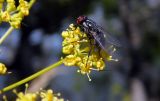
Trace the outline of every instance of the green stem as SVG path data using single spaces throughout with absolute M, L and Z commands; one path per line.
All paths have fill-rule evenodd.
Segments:
M 31 0 L 29 3 L 29 10 L 31 8 L 36 1 L 37 0 Z
M 10 27 L 7 31 L 0 39 L 0 46 L 2 44 L 5 39 L 9 36 L 14 29 L 13 27 Z
M 51 65 L 36 73 L 26 78 L 11 85 L 2 89 L 1 91 L 0 89 L 0 93 L 2 93 L 10 90 L 14 88 L 27 82 L 34 79 L 35 78 L 51 70 L 52 69 L 57 67 L 63 63 L 63 60 L 61 60 Z

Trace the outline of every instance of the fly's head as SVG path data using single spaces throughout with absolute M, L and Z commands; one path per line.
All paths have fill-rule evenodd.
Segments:
M 80 25 L 88 18 L 85 16 L 79 16 L 76 21 L 77 24 Z

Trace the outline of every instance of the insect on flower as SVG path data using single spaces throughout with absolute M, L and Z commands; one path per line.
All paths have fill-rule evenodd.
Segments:
M 86 33 L 88 38 L 89 38 L 90 42 L 90 45 L 94 45 L 98 47 L 97 48 L 99 52 L 102 51 L 104 52 L 102 53 L 107 53 L 108 55 L 112 55 L 112 54 L 115 50 L 116 49 L 112 46 L 120 46 L 119 42 L 115 39 L 106 31 L 104 31 L 104 29 L 98 25 L 92 20 L 85 16 L 79 16 L 76 21 L 77 25 L 80 27 L 82 31 Z M 95 42 L 90 41 L 92 40 Z M 90 51 L 92 51 L 91 49 Z M 90 56 L 90 53 L 89 54 Z M 116 60 L 117 62 L 117 59 Z
M 92 70 L 101 71 L 103 71 L 105 67 L 105 61 L 103 60 L 108 60 L 108 61 L 112 60 L 117 61 L 117 59 L 113 59 L 112 56 L 112 54 L 115 50 L 116 49 L 112 46 L 119 46 L 119 44 L 114 39 L 92 20 L 88 18 L 85 16 L 81 16 L 77 18 L 76 25 L 72 24 L 69 25 L 69 28 L 62 32 L 62 36 L 64 39 L 62 43 L 62 52 L 66 55 L 63 62 L 65 66 L 75 66 L 79 67 L 79 70 L 76 71 L 82 74 L 87 74 L 90 82 L 91 80 L 88 74 L 90 74 Z

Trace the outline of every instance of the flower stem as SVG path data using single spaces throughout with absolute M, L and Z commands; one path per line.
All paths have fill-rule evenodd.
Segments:
M 10 85 L 11 86 L 6 87 L 1 90 L 0 89 L 0 93 L 2 93 L 10 90 L 25 83 L 31 80 L 32 80 L 37 77 L 51 70 L 52 69 L 57 67 L 63 63 L 63 60 L 61 60 L 51 65 L 36 73 L 22 80 Z
M 14 29 L 13 27 L 10 27 L 7 31 L 0 39 L 0 46 L 2 44 L 5 39 L 9 36 Z
M 29 3 L 29 10 L 31 8 L 36 1 L 37 0 L 31 0 Z

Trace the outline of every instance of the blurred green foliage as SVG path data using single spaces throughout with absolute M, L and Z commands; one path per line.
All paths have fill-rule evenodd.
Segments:
M 118 13 L 118 4 L 117 0 L 102 0 L 103 7 L 105 12 L 105 16 L 108 17 L 110 15 L 117 15 Z

